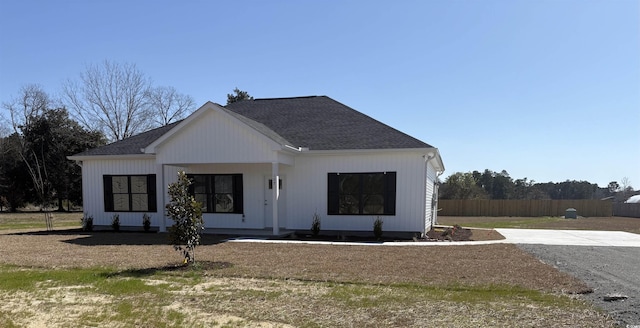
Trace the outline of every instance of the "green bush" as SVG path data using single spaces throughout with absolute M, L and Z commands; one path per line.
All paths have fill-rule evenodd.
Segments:
M 85 231 L 92 231 L 93 229 L 93 217 L 85 214 L 81 220 L 82 226 L 82 230 Z
M 383 220 L 379 217 L 377 217 L 373 224 L 373 232 L 376 239 L 381 239 L 383 234 Z
M 111 225 L 114 231 L 116 231 L 116 232 L 120 230 L 120 225 L 119 214 L 114 214 L 112 219 L 112 223 Z
M 320 216 L 316 213 L 314 213 L 312 223 L 311 229 L 313 236 L 318 236 L 319 233 L 321 228 Z
M 143 228 L 145 232 L 148 232 L 150 229 L 151 225 L 150 216 L 146 213 L 144 213 L 143 216 Z
M 166 205 L 167 215 L 175 222 L 169 229 L 169 233 L 172 244 L 175 250 L 182 252 L 184 256 L 184 263 L 188 265 L 195 263 L 195 248 L 200 244 L 201 234 L 204 228 L 202 213 L 202 205 L 195 200 L 194 196 L 189 193 L 189 187 L 191 182 L 184 171 L 180 171 L 176 182 L 169 185 L 168 191 L 171 201 Z

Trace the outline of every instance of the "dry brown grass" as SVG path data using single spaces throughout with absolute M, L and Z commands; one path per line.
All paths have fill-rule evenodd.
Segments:
M 549 291 L 581 292 L 587 288 L 583 283 L 544 264 L 515 246 L 507 244 L 468 246 L 406 246 L 402 247 L 286 244 L 240 243 L 233 242 L 217 243 L 220 239 L 215 236 L 205 236 L 202 246 L 197 247 L 197 260 L 230 264 L 223 269 L 217 270 L 213 273 L 220 276 L 274 278 L 326 281 L 378 283 L 403 283 L 407 282 L 431 285 L 459 283 L 472 285 L 505 284 Z M 99 266 L 123 269 L 159 268 L 179 264 L 180 256 L 167 243 L 166 234 L 120 232 L 106 232 L 84 233 L 59 230 L 52 232 L 30 232 L 4 233 L 0 238 L 0 263 L 50 268 L 93 267 Z
M 145 284 L 167 284 L 168 290 L 157 295 L 115 297 L 86 289 L 47 287 L 45 281 L 39 294 L 0 294 L 0 327 L 4 316 L 19 307 L 22 314 L 9 316 L 6 322 L 23 323 L 37 319 L 45 325 L 61 327 L 78 322 L 93 322 L 96 312 L 101 318 L 97 325 L 127 326 L 134 322 L 118 317 L 118 309 L 127 304 L 164 315 L 180 313 L 190 319 L 181 324 L 209 326 L 257 326 L 366 326 L 389 327 L 432 326 L 470 327 L 477 326 L 611 327 L 613 322 L 587 305 L 558 304 L 518 291 L 503 296 L 492 294 L 494 289 L 503 292 L 512 288 L 532 289 L 550 293 L 579 293 L 589 289 L 584 283 L 545 264 L 513 245 L 507 244 L 459 246 L 446 242 L 438 246 L 322 245 L 221 242 L 224 236 L 204 235 L 203 244 L 196 249 L 196 258 L 205 268 L 190 280 L 190 272 L 172 274 L 182 258 L 168 243 L 167 234 L 123 232 L 100 232 L 88 233 L 60 228 L 49 233 L 38 229 L 0 230 L 0 263 L 18 266 L 18 270 L 63 269 L 104 267 L 115 273 L 110 284 L 135 277 Z M 34 300 L 45 300 L 45 307 L 30 315 Z M 87 305 L 88 299 L 96 301 Z

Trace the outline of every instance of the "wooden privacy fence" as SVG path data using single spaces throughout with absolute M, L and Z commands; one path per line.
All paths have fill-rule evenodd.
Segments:
M 631 217 L 640 218 L 640 203 L 622 203 L 618 204 L 614 204 L 613 207 L 613 215 L 616 216 Z
M 443 216 L 511 216 L 530 217 L 553 216 L 564 216 L 567 208 L 575 208 L 578 216 L 591 217 L 604 217 L 612 215 L 612 201 L 590 200 L 439 200 L 438 203 L 439 210 L 438 215 Z

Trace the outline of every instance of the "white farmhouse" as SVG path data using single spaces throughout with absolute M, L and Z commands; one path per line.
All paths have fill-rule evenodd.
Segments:
M 374 219 L 381 217 L 385 233 L 425 234 L 436 220 L 437 176 L 445 170 L 438 149 L 371 118 L 326 96 L 246 100 L 222 106 L 209 101 L 184 120 L 68 157 L 82 165 L 84 212 L 93 217 L 95 226 L 110 226 L 113 215 L 118 214 L 123 228 L 142 228 L 142 218 L 145 213 L 151 216 L 152 226 L 164 232 L 173 222 L 163 214 L 168 200 L 167 186 L 176 180 L 178 171 L 184 170 L 193 180 L 191 191 L 203 207 L 205 227 L 209 232 L 280 234 L 289 231 L 310 230 L 314 214 L 320 215 L 322 231 L 347 232 L 372 231 Z

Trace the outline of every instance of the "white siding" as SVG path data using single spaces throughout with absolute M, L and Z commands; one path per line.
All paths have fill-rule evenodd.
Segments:
M 312 217 L 316 211 L 321 218 L 322 230 L 359 231 L 372 231 L 375 216 L 361 216 L 327 215 L 327 195 L 328 173 L 333 172 L 349 173 L 366 172 L 379 172 L 392 171 L 397 172 L 396 191 L 396 216 L 381 216 L 384 222 L 383 231 L 423 232 L 424 226 L 424 201 L 425 197 L 424 180 L 424 159 L 421 153 L 413 152 L 385 152 L 387 153 L 347 155 L 306 155 L 298 156 L 289 174 L 287 195 L 288 229 L 308 230 L 311 226 Z
M 361 216 L 327 215 L 327 195 L 328 173 L 392 172 L 396 172 L 396 214 L 392 216 L 380 216 L 384 221 L 383 231 L 424 232 L 430 227 L 431 211 L 431 195 L 436 172 L 431 163 L 426 171 L 423 153 L 403 152 L 363 153 L 359 154 L 327 155 L 299 154 L 292 166 L 279 164 L 279 173 L 284 181 L 279 203 L 279 221 L 282 228 L 293 230 L 309 230 L 314 212 L 321 216 L 322 230 L 355 231 L 372 231 L 375 216 Z M 207 164 L 161 165 L 152 160 L 120 160 L 87 161 L 83 162 L 83 180 L 85 213 L 93 216 L 95 225 L 110 225 L 113 213 L 105 213 L 102 176 L 106 174 L 156 174 L 158 197 L 158 212 L 150 213 L 153 227 L 173 225 L 171 219 L 163 218 L 164 206 L 168 201 L 167 185 L 175 181 L 179 170 L 197 174 L 243 174 L 244 214 L 204 214 L 205 227 L 229 229 L 263 229 L 271 226 L 271 221 L 265 222 L 265 184 L 265 180 L 272 176 L 272 163 L 236 164 Z M 119 213 L 122 226 L 142 227 L 142 213 Z M 425 187 L 425 173 L 429 176 Z
M 280 146 L 226 114 L 211 110 L 205 113 L 195 121 L 171 137 L 156 150 L 158 163 L 176 164 L 199 163 L 242 163 L 271 162 L 277 160 L 276 155 L 272 148 Z
M 104 200 L 103 175 L 137 175 L 156 174 L 156 182 L 161 178 L 156 171 L 157 167 L 153 159 L 143 160 L 135 159 L 137 160 L 88 160 L 83 162 L 82 166 L 83 188 L 83 203 L 84 213 L 94 217 L 94 225 L 105 225 L 110 226 L 112 219 L 114 213 L 104 211 Z M 120 220 L 122 226 L 129 226 L 142 227 L 142 219 L 143 213 L 136 212 L 132 213 L 118 212 Z M 152 226 L 158 226 L 160 222 L 162 210 L 160 203 L 158 203 L 158 212 L 148 212 L 151 216 Z

